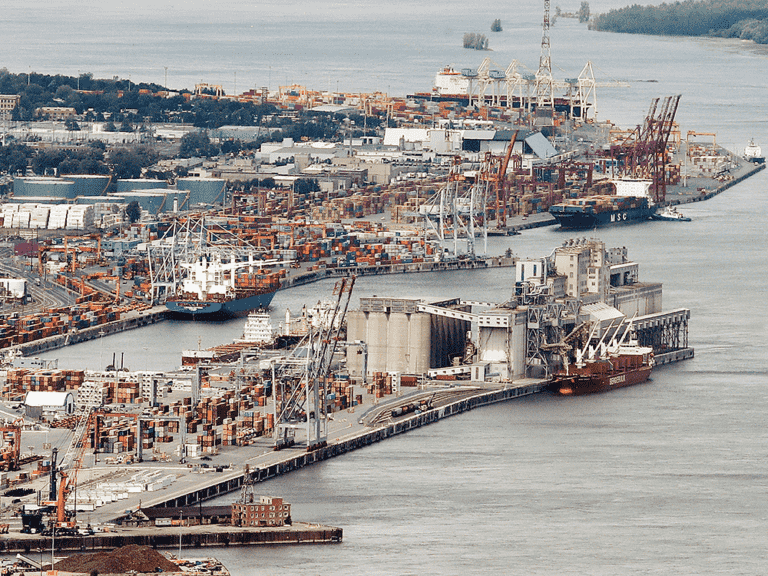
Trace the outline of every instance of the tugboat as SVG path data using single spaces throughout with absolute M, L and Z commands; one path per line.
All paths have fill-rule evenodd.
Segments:
M 751 139 L 749 145 L 746 146 L 744 153 L 744 158 L 748 161 L 757 164 L 765 164 L 765 158 L 763 154 L 760 146 L 755 143 L 754 139 Z
M 667 206 L 661 211 L 653 214 L 651 217 L 654 220 L 672 221 L 689 222 L 691 221 L 691 218 L 685 216 L 681 213 L 673 206 Z

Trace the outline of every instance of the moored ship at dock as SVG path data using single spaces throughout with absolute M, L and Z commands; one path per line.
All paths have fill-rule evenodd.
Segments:
M 763 155 L 761 147 L 752 139 L 746 147 L 744 151 L 744 157 L 746 160 L 755 164 L 765 164 L 765 156 Z
M 233 258 L 228 262 L 223 262 L 220 255 L 216 254 L 211 257 L 203 255 L 193 262 L 182 266 L 188 270 L 187 276 L 182 281 L 176 295 L 167 299 L 166 304 L 169 312 L 183 316 L 204 317 L 228 317 L 244 315 L 253 310 L 267 308 L 280 286 L 280 279 L 285 275 L 283 270 L 275 272 L 267 270 L 263 267 L 276 264 L 279 260 L 257 261 L 253 260 L 239 261 Z
M 647 180 L 624 179 L 614 181 L 616 195 L 597 195 L 580 198 L 568 199 L 549 208 L 550 213 L 564 229 L 587 229 L 604 226 L 649 220 L 656 213 L 656 208 L 649 197 L 648 192 L 651 182 Z
M 656 210 L 651 206 L 647 198 L 638 198 L 601 195 L 584 198 L 573 199 L 551 206 L 549 211 L 556 219 L 563 229 L 586 229 L 603 226 L 649 220 Z
M 627 321 L 623 318 L 614 329 L 614 321 L 605 329 L 600 321 L 594 323 L 584 346 L 575 349 L 575 362 L 571 364 L 571 357 L 566 353 L 563 357 L 564 367 L 556 373 L 547 389 L 559 395 L 582 395 L 607 391 L 612 389 L 634 385 L 647 381 L 654 365 L 653 348 L 639 345 L 635 337 L 626 340 L 632 332 L 634 319 Z M 602 338 L 593 340 L 593 333 L 600 330 L 604 331 Z M 581 330 L 577 328 L 576 335 Z
M 619 348 L 617 352 L 596 360 L 586 362 L 582 365 L 568 366 L 563 373 L 557 374 L 547 389 L 559 395 L 581 395 L 602 392 L 616 388 L 629 386 L 645 382 L 650 376 L 653 365 L 653 356 L 651 348 L 635 346 L 625 346 Z

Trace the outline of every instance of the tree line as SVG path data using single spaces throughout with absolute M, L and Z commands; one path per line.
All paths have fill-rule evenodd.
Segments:
M 482 34 L 472 33 L 465 33 L 463 37 L 463 47 L 466 48 L 480 50 L 489 50 L 489 42 L 486 36 Z
M 750 40 L 762 44 L 768 43 L 768 0 L 687 0 L 680 2 L 650 6 L 633 5 L 620 9 L 613 9 L 607 13 L 594 16 L 589 25 L 589 29 L 615 32 L 681 36 L 712 36 Z

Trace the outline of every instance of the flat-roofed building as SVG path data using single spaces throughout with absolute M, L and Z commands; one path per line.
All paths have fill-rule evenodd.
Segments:
M 282 498 L 261 496 L 258 501 L 238 502 L 232 504 L 232 526 L 248 526 L 252 527 L 267 526 L 283 526 L 287 524 L 291 524 L 290 513 L 291 504 L 284 502 Z
M 20 95 L 12 95 L 0 94 L 0 114 L 4 113 L 9 112 L 15 109 L 18 104 L 20 100 Z

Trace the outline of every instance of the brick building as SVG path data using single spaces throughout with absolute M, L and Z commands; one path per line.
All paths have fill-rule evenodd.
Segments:
M 0 114 L 13 111 L 18 104 L 20 99 L 20 95 L 8 95 L 2 94 L 0 97 Z
M 283 502 L 283 498 L 277 498 L 261 496 L 257 502 L 252 501 L 244 503 L 241 501 L 232 504 L 232 526 L 239 526 L 257 527 L 261 526 L 283 526 L 287 524 L 291 524 L 290 509 L 291 505 Z

